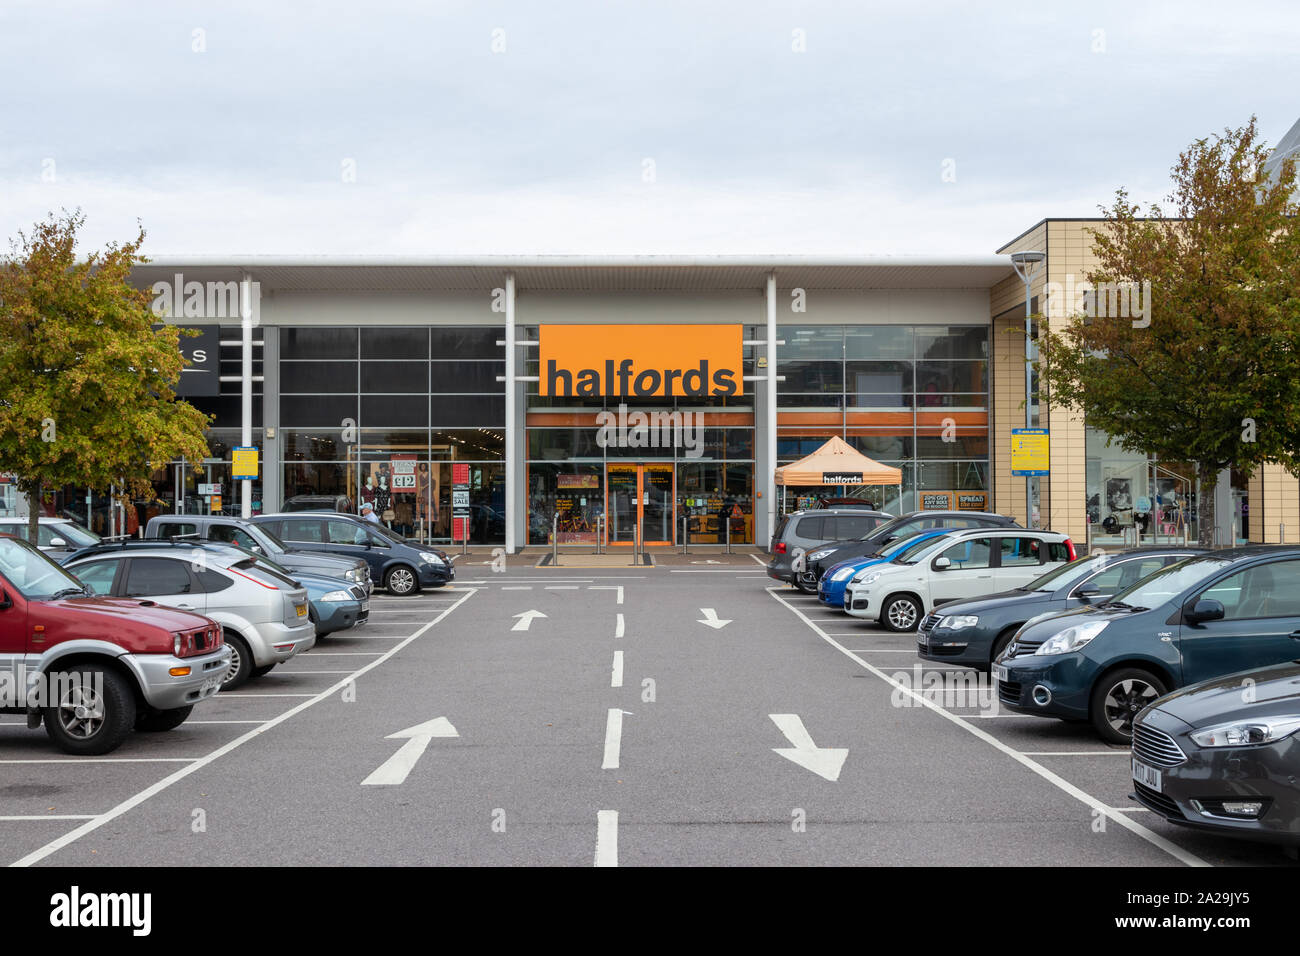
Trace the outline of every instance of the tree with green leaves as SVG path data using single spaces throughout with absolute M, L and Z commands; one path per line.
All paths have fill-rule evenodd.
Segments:
M 1120 190 L 1111 206 L 1102 208 L 1106 224 L 1092 231 L 1099 268 L 1086 277 L 1096 291 L 1065 311 L 1066 320 L 1057 329 L 1041 331 L 1042 376 L 1053 404 L 1082 409 L 1089 425 L 1109 434 L 1123 449 L 1194 467 L 1199 480 L 1198 537 L 1202 546 L 1214 543 L 1214 488 L 1221 470 L 1233 466 L 1248 476 L 1263 463 L 1279 463 L 1295 471 L 1300 464 L 1300 213 L 1295 194 L 1295 159 L 1284 159 L 1276 181 L 1258 175 L 1268 155 L 1253 117 L 1247 126 L 1192 143 L 1173 168 L 1168 210 L 1154 203 L 1144 213 Z M 1149 283 L 1149 300 L 1140 318 L 1123 308 L 1123 292 Z
M 47 218 L 12 242 L 10 255 L 0 261 L 0 471 L 14 474 L 29 503 L 28 539 L 36 542 L 42 490 L 71 483 L 104 492 L 114 485 L 134 494 L 152 494 L 149 478 L 154 469 L 182 456 L 197 462 L 206 455 L 206 415 L 176 398 L 173 388 L 185 363 L 178 347 L 180 329 L 162 325 L 150 309 L 151 294 L 130 285 L 130 269 L 146 261 L 139 253 L 145 234 L 78 259 L 76 242 L 85 217 L 79 211 Z

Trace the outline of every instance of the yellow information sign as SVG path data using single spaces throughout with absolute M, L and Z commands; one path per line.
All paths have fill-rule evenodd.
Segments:
M 259 448 L 254 447 L 237 447 L 232 450 L 232 476 L 234 480 L 257 480 L 259 476 Z
M 1050 472 L 1049 449 L 1049 431 L 1045 429 L 1013 429 L 1011 439 L 1011 464 L 1013 476 L 1022 477 L 1048 476 Z

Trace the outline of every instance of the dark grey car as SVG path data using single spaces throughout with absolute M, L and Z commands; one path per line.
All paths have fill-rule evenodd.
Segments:
M 871 533 L 874 529 L 891 520 L 892 516 L 884 512 L 866 511 L 859 508 L 798 511 L 780 517 L 769 548 L 773 559 L 767 566 L 768 576 L 792 584 L 796 584 L 797 576 L 794 566 L 807 551 L 826 542 L 847 538 L 859 538 Z
M 1295 661 L 1243 672 L 1189 686 L 1157 700 L 1135 718 L 1132 759 L 1133 797 L 1146 808 L 1177 824 L 1243 838 L 1300 846 L 1300 718 L 1300 663 Z
M 271 530 L 241 519 L 231 517 L 177 514 L 155 516 L 146 525 L 145 538 L 195 537 L 199 540 L 221 543 L 232 543 L 262 554 L 291 571 L 315 574 L 342 579 L 350 584 L 364 587 L 367 597 L 373 590 L 369 564 L 360 558 L 291 547 L 279 539 Z

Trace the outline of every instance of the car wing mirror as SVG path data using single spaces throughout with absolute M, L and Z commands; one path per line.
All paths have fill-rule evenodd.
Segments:
M 935 570 L 945 570 L 951 567 L 951 560 L 942 556 L 935 559 L 932 566 Z
M 67 548 L 67 541 L 60 537 L 55 537 L 50 540 L 50 547 L 59 548 Z
M 1221 620 L 1225 617 L 1225 607 L 1220 601 L 1213 599 L 1201 599 L 1196 601 L 1190 610 L 1184 610 L 1184 620 L 1188 623 L 1195 624 L 1208 621 Z
M 1102 596 L 1101 590 L 1094 585 L 1083 585 L 1075 593 L 1076 597 L 1081 600 L 1090 602 L 1093 600 Z

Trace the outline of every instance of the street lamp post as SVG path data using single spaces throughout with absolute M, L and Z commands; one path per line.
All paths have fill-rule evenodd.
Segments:
M 1016 273 L 1025 286 L 1025 425 L 1027 429 L 1034 427 L 1032 417 L 1032 365 L 1033 361 L 1031 295 L 1032 282 L 1039 268 L 1046 260 L 1046 254 L 1039 251 L 1024 251 L 1013 253 L 1010 258 Z M 1033 478 L 1026 475 L 1026 520 L 1029 527 L 1036 527 L 1033 517 Z

